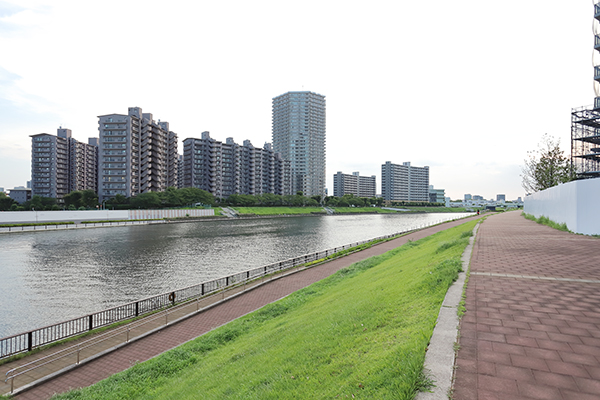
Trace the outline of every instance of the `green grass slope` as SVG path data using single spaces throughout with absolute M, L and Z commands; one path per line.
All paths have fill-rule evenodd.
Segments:
M 460 258 L 475 223 L 470 222 L 415 242 L 411 242 L 387 253 L 355 264 L 321 281 L 151 360 L 137 365 L 91 387 L 57 396 L 57 399 L 318 399 L 332 398 L 412 399 L 419 388 L 427 382 L 422 373 L 425 354 L 442 301 L 449 286 L 456 278 L 461 267 Z

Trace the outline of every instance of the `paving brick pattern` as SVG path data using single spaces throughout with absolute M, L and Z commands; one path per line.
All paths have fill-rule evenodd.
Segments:
M 18 399 L 46 399 L 57 393 L 61 393 L 71 389 L 88 386 L 108 377 L 113 374 L 124 370 L 136 363 L 147 360 L 222 325 L 324 278 L 353 263 L 386 252 L 403 244 L 409 240 L 417 240 L 448 228 L 459 225 L 472 218 L 446 223 L 425 229 L 324 264 L 273 281 L 176 324 L 170 325 L 164 329 L 145 338 L 117 350 L 15 396 Z
M 517 212 L 492 215 L 480 226 L 471 261 L 471 273 L 466 291 L 466 312 L 460 325 L 460 348 L 457 355 L 453 398 L 457 400 L 510 399 L 570 399 L 575 400 L 600 399 L 600 239 L 561 232 L 525 219 Z

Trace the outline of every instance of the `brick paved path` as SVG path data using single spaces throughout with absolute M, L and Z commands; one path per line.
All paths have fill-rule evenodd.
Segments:
M 525 219 L 518 211 L 490 216 L 480 227 L 471 259 L 471 273 L 466 292 L 466 313 L 461 322 L 460 343 L 456 364 L 454 400 L 508 399 L 513 400 L 536 399 L 571 399 L 575 400 L 600 399 L 600 239 L 561 232 Z
M 176 324 L 169 326 L 158 332 L 79 367 L 58 377 L 15 396 L 18 399 L 47 399 L 55 393 L 61 393 L 70 389 L 88 386 L 128 368 L 138 361 L 144 361 L 186 342 L 228 322 L 281 298 L 314 282 L 318 281 L 355 262 L 386 252 L 403 244 L 409 240 L 417 240 L 448 228 L 459 225 L 475 217 L 446 223 L 425 229 L 324 264 L 278 279 Z

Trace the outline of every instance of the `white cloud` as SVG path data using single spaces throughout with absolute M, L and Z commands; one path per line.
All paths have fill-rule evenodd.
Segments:
M 159 119 L 169 121 L 182 140 L 208 130 L 217 141 L 231 136 L 239 143 L 248 138 L 257 146 L 271 139 L 271 98 L 291 90 L 311 90 L 327 96 L 327 185 L 332 193 L 332 175 L 339 171 L 379 176 L 384 161 L 431 166 L 431 183 L 457 198 L 468 192 L 489 196 L 506 192 L 508 199 L 522 196 L 518 166 L 545 132 L 562 139 L 563 149 L 568 149 L 570 133 L 570 108 L 592 103 L 591 34 L 592 7 L 574 1 L 551 5 L 539 0 L 524 2 L 513 0 L 498 3 L 469 0 L 463 2 L 327 1 L 306 1 L 301 4 L 277 1 L 188 2 L 184 1 L 105 1 L 100 3 L 61 0 L 0 3 L 0 48 L 4 49 L 1 63 L 0 126 L 3 154 L 7 154 L 5 139 L 29 152 L 29 134 L 54 131 L 61 124 L 72 129 L 75 137 L 82 141 L 97 134 L 97 115 L 115 112 L 124 114 L 129 106 L 139 106 Z M 14 174 L 0 172 L 0 185 L 9 186 L 12 182 Z

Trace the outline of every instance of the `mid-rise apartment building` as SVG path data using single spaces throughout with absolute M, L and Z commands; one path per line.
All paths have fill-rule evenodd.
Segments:
M 382 196 L 384 200 L 393 201 L 416 201 L 429 202 L 429 166 L 419 167 L 411 166 L 410 162 L 405 162 L 401 165 L 397 164 L 393 164 L 388 160 L 382 167 Z
M 29 200 L 31 200 L 32 196 L 31 192 L 32 192 L 30 188 L 26 188 L 22 186 L 21 186 L 10 189 L 8 196 L 15 201 L 20 204 L 21 204 Z M 3 191 L 2 188 L 0 188 L 0 191 Z
M 143 113 L 141 107 L 130 107 L 127 114 L 111 114 L 99 116 L 99 133 L 98 194 L 101 201 L 119 194 L 127 197 L 131 197 L 141 193 L 153 191 L 163 191 L 172 186 L 177 187 L 178 166 L 177 153 L 177 134 L 169 130 L 169 122 L 154 121 L 152 113 Z
M 429 185 L 429 201 L 433 203 L 445 203 L 445 189 L 435 189 L 433 185 Z
M 376 196 L 376 176 L 360 176 L 358 172 L 353 172 L 352 175 L 344 174 L 339 171 L 334 176 L 333 185 L 334 183 L 334 197 L 341 197 L 347 194 L 352 194 L 358 197 L 363 197 L 372 198 Z
M 57 131 L 57 136 L 45 133 L 31 135 L 32 141 L 32 180 L 31 185 L 32 195 L 61 199 L 67 194 L 75 190 L 97 190 L 97 164 L 98 150 L 95 138 L 91 138 L 88 144 L 80 142 L 72 138 L 72 130 L 60 127 Z
M 243 145 L 236 144 L 232 138 L 227 138 L 225 144 L 210 137 L 209 132 L 203 132 L 201 139 L 193 138 L 188 138 L 183 141 L 184 146 L 183 159 L 183 187 L 194 187 L 206 190 L 218 198 L 225 198 L 232 194 L 245 194 L 254 195 L 268 193 L 283 195 L 291 195 L 291 186 L 290 163 L 274 152 L 270 144 L 266 143 L 263 148 L 254 147 L 249 140 L 244 141 Z
M 272 136 L 273 150 L 291 163 L 292 183 L 292 189 L 294 193 L 300 191 L 307 196 L 325 195 L 325 153 L 326 111 L 325 96 L 307 91 L 289 92 L 272 99 Z

